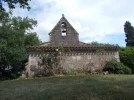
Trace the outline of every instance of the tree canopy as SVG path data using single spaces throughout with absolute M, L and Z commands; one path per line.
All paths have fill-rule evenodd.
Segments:
M 134 46 L 134 28 L 129 21 L 126 21 L 124 26 L 124 30 L 126 37 L 125 42 L 126 40 L 126 46 Z
M 23 18 L 19 17 L 14 17 L 10 11 L 10 13 L 6 13 L 4 10 L 4 12 L 0 13 L 0 74 L 2 74 L 2 76 L 5 76 L 6 71 L 7 67 L 8 69 L 12 69 L 13 72 L 17 72 L 23 68 L 24 68 L 25 65 L 24 65 L 27 58 L 27 53 L 25 47 L 26 46 L 30 44 L 39 44 L 40 40 L 38 39 L 37 34 L 30 31 L 31 29 L 32 31 L 33 27 L 37 25 L 37 21 L 29 18 L 27 17 Z M 31 42 L 27 42 L 27 38 L 31 38 L 30 41 Z M 28 31 L 28 35 L 27 33 Z M 33 41 L 32 39 L 33 37 Z
M 24 45 L 27 46 L 32 46 L 38 44 L 42 43 L 41 42 L 38 37 L 36 32 L 32 32 L 34 33 L 29 33 L 25 34 L 25 38 Z
M 93 41 L 89 44 L 96 46 L 118 46 L 118 44 L 117 44 L 113 45 L 115 44 L 104 43 L 100 43 L 96 41 Z
M 133 74 L 134 72 L 134 47 L 124 47 L 126 48 L 121 48 L 119 53 L 120 55 L 119 54 L 120 58 L 120 60 L 123 64 L 124 62 L 124 65 L 128 66 L 132 71 Z
M 8 5 L 9 9 L 15 9 L 15 5 L 17 5 L 17 3 L 20 7 L 21 8 L 27 8 L 29 11 L 30 7 L 28 2 L 32 0 L 0 0 L 0 11 L 4 11 L 5 10 L 3 6 L 3 3 L 6 3 Z

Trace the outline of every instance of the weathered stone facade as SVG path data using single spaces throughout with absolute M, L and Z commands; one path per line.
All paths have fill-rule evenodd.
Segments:
M 59 22 L 57 24 L 52 30 L 49 34 L 50 38 L 51 45 L 52 44 L 57 44 L 60 45 L 58 44 L 69 45 L 78 45 L 79 44 L 78 33 L 77 32 L 71 25 L 64 16 L 65 15 L 63 15 Z M 61 26 L 64 25 L 63 27 Z M 62 33 L 63 30 L 63 35 Z
M 115 60 L 119 61 L 118 47 L 114 46 L 100 46 L 102 47 L 90 45 L 79 41 L 78 36 L 79 35 L 77 32 L 71 25 L 63 15 L 59 22 L 57 24 L 52 30 L 49 34 L 50 38 L 50 41 L 48 42 L 43 43 L 37 46 L 31 46 L 27 47 L 27 51 L 29 52 L 29 59 L 28 64 L 26 67 L 26 75 L 29 77 L 34 77 L 38 71 L 41 74 L 47 71 L 43 68 L 42 65 L 38 64 L 41 62 L 41 58 L 39 58 L 43 55 L 47 55 L 57 51 L 55 50 L 58 49 L 59 46 L 62 46 L 63 51 L 59 51 L 58 56 L 60 60 L 58 66 L 53 65 L 53 69 L 54 73 L 65 73 L 63 72 L 74 70 L 82 72 L 93 72 L 98 71 L 96 72 L 101 72 L 106 62 L 112 59 L 117 59 Z M 59 69 L 58 70 L 58 71 L 55 70 Z
M 104 53 L 106 54 L 98 53 L 93 53 L 95 54 L 88 52 L 90 53 L 83 53 L 75 54 L 75 53 L 70 56 L 65 56 L 61 59 L 63 59 L 61 63 L 63 64 L 61 64 L 64 69 L 65 70 L 69 71 L 70 70 L 74 70 L 86 72 L 93 72 L 97 71 L 101 72 L 106 62 L 107 61 L 108 61 L 114 58 L 116 59 L 120 59 L 118 57 L 118 52 Z

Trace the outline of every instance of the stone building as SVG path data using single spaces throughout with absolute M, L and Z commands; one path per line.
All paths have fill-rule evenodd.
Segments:
M 34 77 L 38 69 L 40 72 L 44 72 L 44 70 L 39 63 L 40 61 L 41 63 L 41 59 L 40 56 L 50 54 L 56 51 L 60 45 L 65 50 L 61 52 L 60 52 L 58 56 L 60 56 L 60 61 L 58 65 L 61 65 L 56 67 L 58 67 L 61 69 L 62 69 L 60 73 L 68 71 L 93 72 L 97 72 L 95 71 L 101 72 L 106 62 L 112 59 L 117 59 L 115 60 L 119 61 L 118 47 L 116 46 L 96 46 L 81 42 L 80 40 L 79 42 L 79 35 L 78 33 L 63 15 L 62 14 L 62 18 L 60 20 L 52 30 L 51 30 L 49 34 L 50 40 L 49 42 L 45 42 L 39 45 L 32 46 L 28 46 L 27 49 L 27 50 L 29 54 L 29 59 L 28 63 L 26 67 L 26 72 L 28 77 Z M 56 70 L 56 68 L 54 66 L 52 70 Z M 57 73 L 56 71 L 54 72 Z

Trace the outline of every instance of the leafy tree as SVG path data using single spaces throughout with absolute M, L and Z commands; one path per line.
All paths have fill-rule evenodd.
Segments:
M 12 13 L 6 13 L 5 11 L 1 13 L 0 14 L 0 75 L 3 77 L 8 77 L 7 74 L 8 76 L 7 72 L 13 72 L 15 73 L 19 71 L 24 68 L 25 61 L 27 60 L 27 54 L 25 48 L 25 33 L 30 30 L 34 28 L 32 27 L 37 25 L 37 21 L 29 18 L 27 16 L 26 18 L 16 17 L 12 16 Z
M 127 47 L 125 48 L 121 48 L 119 53 L 120 57 L 120 61 L 125 65 L 129 67 L 132 71 L 133 74 L 134 72 L 134 47 Z
M 24 45 L 27 46 L 32 46 L 38 44 L 42 43 L 41 42 L 38 37 L 36 32 L 32 32 L 34 33 L 29 33 L 25 34 L 25 40 Z
M 4 3 L 8 3 L 7 4 L 10 10 L 11 9 L 15 9 L 15 5 L 19 4 L 20 8 L 27 8 L 29 11 L 30 7 L 28 2 L 32 0 L 0 0 L 0 11 L 4 11 L 5 10 L 2 4 Z
M 126 43 L 126 46 L 134 46 L 134 28 L 129 21 L 126 21 L 124 26 L 124 30 L 126 37 L 126 41 L 125 39 Z

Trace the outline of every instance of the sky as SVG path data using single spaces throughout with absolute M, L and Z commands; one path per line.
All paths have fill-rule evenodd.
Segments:
M 38 26 L 34 28 L 33 32 L 34 30 L 38 35 L 40 39 L 44 42 L 49 41 L 49 36 L 48 34 L 57 23 L 59 21 L 63 13 L 66 18 L 72 25 L 77 31 L 79 34 L 79 40 L 83 42 L 89 43 L 93 41 L 96 41 L 100 43 L 104 43 L 117 44 L 121 46 L 125 46 L 126 45 L 125 41 L 124 24 L 126 21 L 130 21 L 133 26 L 134 24 L 134 12 L 133 8 L 134 4 L 134 0 L 32 0 L 29 3 L 31 7 L 31 11 L 27 11 L 27 9 L 23 9 L 17 8 L 13 10 L 13 14 L 16 16 L 26 17 L 27 16 L 30 18 L 35 18 L 38 22 Z

